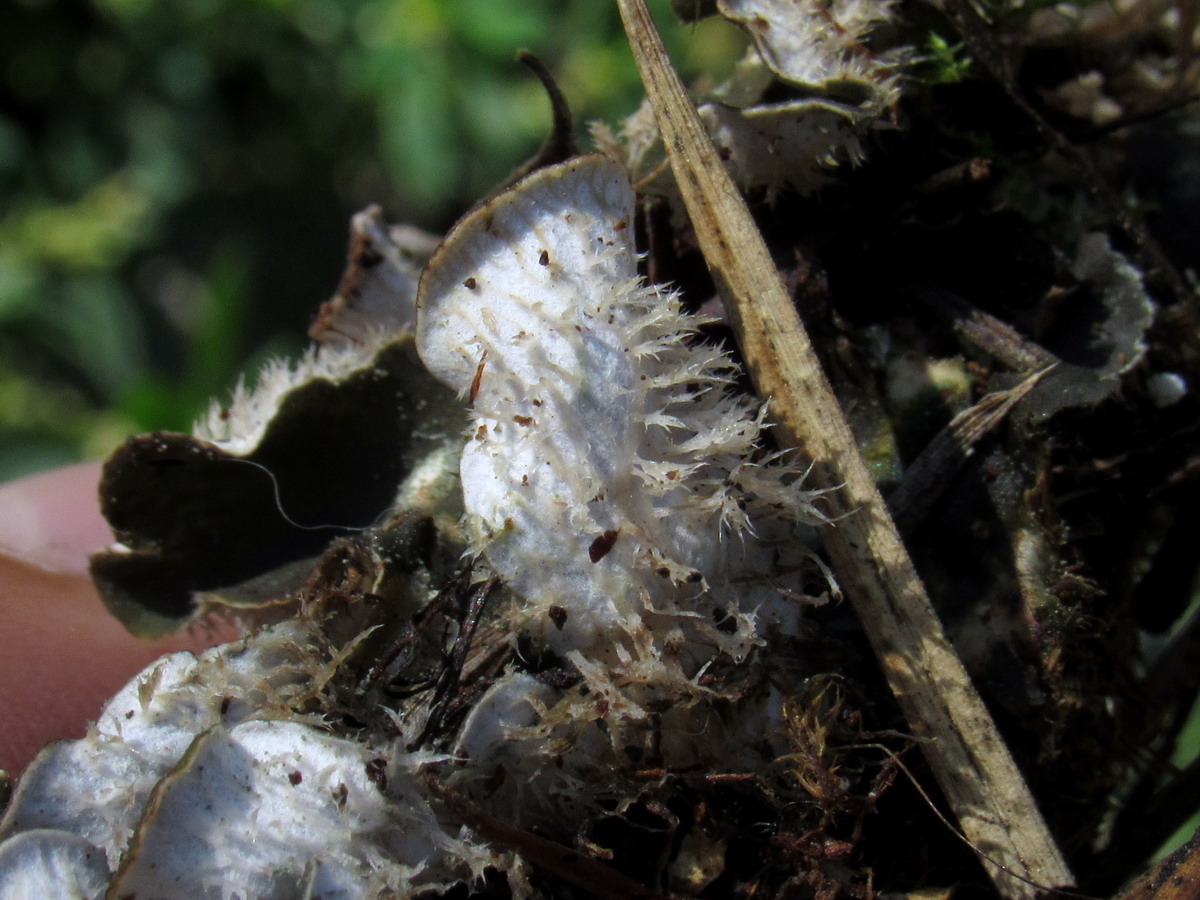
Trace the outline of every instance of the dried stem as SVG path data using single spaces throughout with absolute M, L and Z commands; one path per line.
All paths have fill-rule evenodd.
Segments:
M 827 552 L 913 731 L 919 737 L 934 774 L 969 840 L 975 845 L 1000 891 L 1007 897 L 1035 897 L 1031 881 L 1046 886 L 1072 885 L 1073 879 L 996 727 L 944 633 L 886 508 L 858 452 L 852 435 L 746 204 L 726 172 L 667 57 L 643 0 L 616 0 L 681 193 L 709 267 L 724 300 L 757 390 L 769 399 L 780 441 L 798 448 L 814 462 L 811 477 L 815 487 L 840 487 L 832 496 L 838 525 L 822 530 Z
M 1027 396 L 1050 368 L 1046 368 L 1029 376 L 1010 390 L 988 393 L 975 404 L 959 413 L 933 437 L 919 455 L 907 466 L 902 480 L 887 499 L 895 525 L 900 532 L 907 535 L 924 521 L 930 509 L 974 451 L 976 444 L 1004 420 L 1018 402 Z

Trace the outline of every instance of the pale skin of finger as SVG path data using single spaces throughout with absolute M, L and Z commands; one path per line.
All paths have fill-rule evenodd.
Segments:
M 136 639 L 107 613 L 86 572 L 88 554 L 112 542 L 111 534 L 100 514 L 96 490 L 100 466 L 91 462 L 38 475 L 0 486 L 0 713 L 0 767 L 15 777 L 43 746 L 53 740 L 82 737 L 108 698 L 148 663 L 167 652 L 185 649 L 195 651 L 233 636 L 230 628 L 210 633 L 195 632 L 153 642 Z

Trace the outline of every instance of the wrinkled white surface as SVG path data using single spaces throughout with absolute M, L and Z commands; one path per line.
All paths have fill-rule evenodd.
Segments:
M 78 882 L 85 897 L 99 880 L 107 891 L 112 870 L 114 895 L 153 898 L 370 898 L 392 889 L 402 893 L 447 886 L 478 873 L 493 856 L 436 819 L 418 774 L 425 757 L 335 737 L 305 721 L 296 721 L 287 704 L 289 694 L 306 688 L 324 656 L 308 656 L 320 640 L 311 621 L 299 617 L 200 655 L 173 653 L 147 668 L 114 697 L 86 739 L 55 744 L 38 756 L 21 780 L 0 829 L 0 884 L 49 884 L 48 888 L 11 897 L 68 897 Z M 388 763 L 389 795 L 367 776 L 367 762 L 380 757 Z
M 186 690 L 185 685 L 197 662 L 190 653 L 175 653 L 150 665 L 114 697 L 87 738 L 80 741 L 60 742 L 43 751 L 25 773 L 4 822 L 3 834 L 34 828 L 60 828 L 87 838 L 105 851 L 112 866 L 118 863 L 123 846 L 133 832 L 138 814 L 158 779 L 176 763 L 198 733 L 218 722 L 220 698 Z
M 40 753 L 23 776 L 0 828 L 0 836 L 35 828 L 55 828 L 78 834 L 105 850 L 110 866 L 116 867 L 150 793 L 161 778 L 171 770 L 200 733 L 220 723 L 232 725 L 260 706 L 267 695 L 280 691 L 297 678 L 292 657 L 285 648 L 289 641 L 306 639 L 305 629 L 290 621 L 251 641 L 230 643 L 207 651 L 198 658 L 187 652 L 169 654 L 144 669 L 109 702 L 86 739 L 56 743 Z
M 368 748 L 294 722 L 246 722 L 228 731 L 218 727 L 199 738 L 185 766 L 162 784 L 156 797 L 157 807 L 142 826 L 134 857 L 122 870 L 115 885 L 117 893 L 143 897 L 239 897 L 248 900 L 287 900 L 300 894 L 302 884 L 312 895 L 332 900 L 375 897 L 390 880 L 398 887 L 400 874 L 415 873 L 427 859 L 434 860 L 450 841 L 426 807 L 413 805 L 402 820 L 367 774 Z
M 109 871 L 102 851 L 79 836 L 52 830 L 34 830 L 16 836 L 0 845 L 0 900 L 100 900 L 109 884 Z

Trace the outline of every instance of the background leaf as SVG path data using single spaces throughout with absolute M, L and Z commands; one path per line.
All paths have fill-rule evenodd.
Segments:
M 523 47 L 540 56 L 560 80 L 581 125 L 593 118 L 615 119 L 634 110 L 641 94 L 613 7 L 590 0 L 97 0 L 79 4 L 18 0 L 0 11 L 0 226 L 0 480 L 83 457 L 102 455 L 129 430 L 186 429 L 210 396 L 229 390 L 240 371 L 272 354 L 297 352 L 309 318 L 335 288 L 343 263 L 349 215 L 370 202 L 382 203 L 388 217 L 440 232 L 536 149 L 549 126 L 549 108 L 541 86 L 513 57 Z M 734 28 L 717 21 L 669 30 L 678 61 L 689 76 L 730 68 L 744 45 Z M 656 5 L 664 23 L 674 23 L 664 0 Z

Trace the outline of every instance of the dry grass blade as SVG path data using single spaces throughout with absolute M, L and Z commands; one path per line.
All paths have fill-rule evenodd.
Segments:
M 957 414 L 929 443 L 916 459 L 907 466 L 902 480 L 887 499 L 896 526 L 901 533 L 909 535 L 912 529 L 923 522 L 932 506 L 975 449 L 975 445 L 1005 419 L 1016 404 L 1028 394 L 1051 368 L 1046 368 L 1028 377 L 1011 389 L 989 393 L 972 406 Z
M 885 506 L 858 453 L 850 431 L 747 207 L 729 178 L 667 58 L 643 0 L 617 0 L 635 58 L 700 245 L 733 322 L 748 367 L 759 391 L 770 399 L 780 441 L 800 448 L 814 463 L 811 477 L 816 487 L 840 487 L 832 496 L 838 525 L 823 530 L 826 547 L 838 577 L 854 607 L 914 733 L 923 738 L 923 750 L 966 835 L 979 851 L 1000 891 L 1008 897 L 1033 897 L 1038 893 L 1030 882 L 1052 887 L 1072 884 L 1072 877 L 996 727 L 944 633 Z

